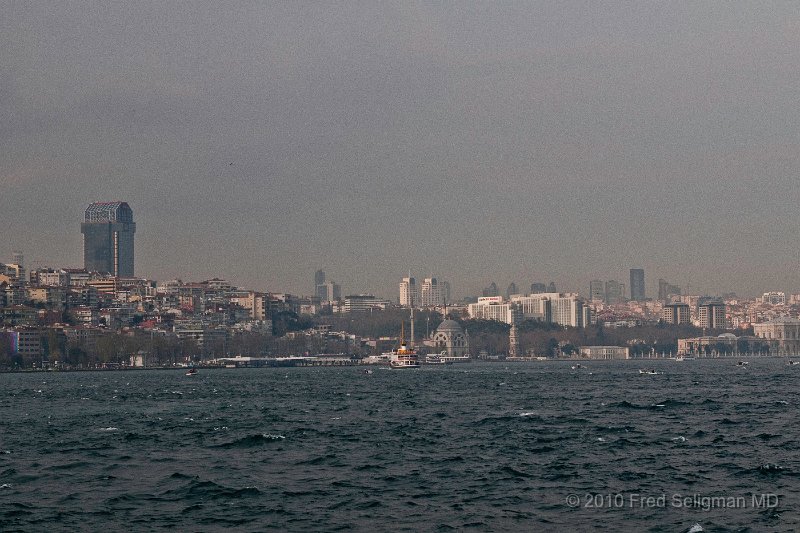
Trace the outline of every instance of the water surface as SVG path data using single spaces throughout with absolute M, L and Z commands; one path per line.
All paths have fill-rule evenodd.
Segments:
M 789 367 L 783 359 L 753 359 L 748 368 L 737 368 L 735 361 L 590 362 L 577 371 L 567 362 L 468 364 L 410 370 L 375 369 L 371 375 L 356 367 L 204 370 L 191 378 L 178 371 L 0 374 L 0 531 L 99 530 L 261 531 L 266 530 L 394 530 L 563 531 L 567 530 L 686 531 L 697 523 L 706 530 L 794 531 L 800 529 L 800 426 L 797 422 L 799 366 Z M 675 505 L 675 498 L 742 497 L 746 504 L 731 506 Z M 754 505 L 753 495 L 776 494 L 778 506 Z M 640 376 L 638 369 L 647 366 L 664 374 Z

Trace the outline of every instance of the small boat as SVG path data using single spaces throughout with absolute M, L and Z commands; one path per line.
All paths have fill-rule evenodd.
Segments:
M 745 361 L 738 361 L 736 366 L 745 367 L 749 364 L 749 362 Z
M 578 364 L 572 365 L 571 368 L 573 370 L 581 369 L 585 368 L 584 366 L 579 363 Z
M 655 375 L 662 374 L 654 369 L 646 369 L 648 370 L 643 369 L 639 369 L 639 374 Z
M 373 370 L 371 369 L 366 369 L 362 372 L 365 374 L 373 374 Z
M 789 360 L 788 363 L 789 366 L 798 365 L 800 365 L 800 361 L 795 361 Z
M 192 376 L 198 374 L 198 370 L 195 368 L 191 368 L 191 369 L 187 371 L 185 375 L 188 376 Z

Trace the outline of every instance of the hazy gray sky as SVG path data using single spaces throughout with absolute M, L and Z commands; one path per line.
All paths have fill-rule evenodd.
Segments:
M 81 213 L 91 200 L 126 200 L 137 221 L 136 272 L 139 276 L 196 280 L 219 276 L 249 288 L 309 294 L 315 269 L 322 268 L 348 292 L 367 291 L 395 298 L 399 279 L 410 268 L 419 278 L 431 273 L 451 281 L 457 294 L 473 294 L 494 279 L 503 290 L 509 282 L 555 281 L 561 289 L 587 291 L 590 278 L 627 280 L 629 267 L 645 267 L 649 296 L 659 276 L 698 292 L 800 290 L 800 185 L 800 2 L 434 2 L 24 2 L 0 0 L 0 262 L 21 248 L 29 266 L 82 266 Z

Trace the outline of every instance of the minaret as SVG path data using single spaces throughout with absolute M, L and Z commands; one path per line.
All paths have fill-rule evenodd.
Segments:
M 409 346 L 413 351 L 414 345 L 414 311 L 413 298 L 411 304 L 411 315 L 410 336 L 410 341 Z

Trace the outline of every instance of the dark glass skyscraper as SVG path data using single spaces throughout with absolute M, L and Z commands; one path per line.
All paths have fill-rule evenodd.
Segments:
M 91 271 L 105 272 L 118 277 L 134 277 L 134 235 L 136 226 L 133 220 L 132 210 L 126 202 L 97 202 L 91 204 L 85 211 L 84 221 L 81 225 L 81 232 L 84 237 L 84 269 Z
M 315 272 L 314 279 L 314 296 L 318 297 L 323 300 L 326 299 L 327 291 L 326 287 L 324 286 L 326 281 L 326 275 L 324 271 L 320 269 Z
M 630 269 L 630 290 L 631 300 L 638 301 L 645 301 L 645 286 L 644 269 Z

